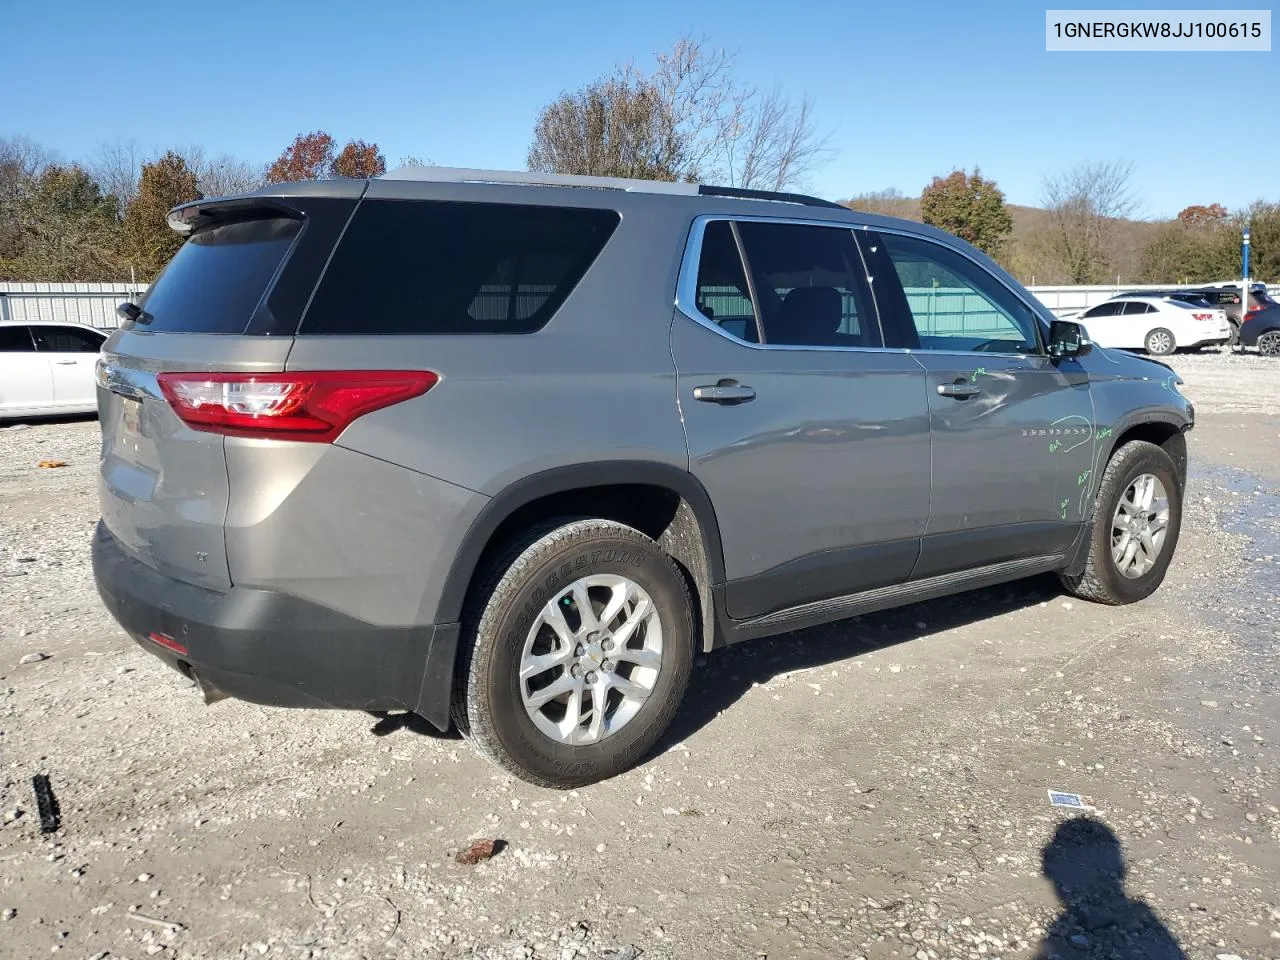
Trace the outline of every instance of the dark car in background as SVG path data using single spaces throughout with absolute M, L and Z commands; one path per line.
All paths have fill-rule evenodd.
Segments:
M 1280 357 L 1280 305 L 1274 305 L 1264 309 L 1252 312 L 1240 329 L 1239 344 L 1245 347 L 1255 347 L 1262 356 Z

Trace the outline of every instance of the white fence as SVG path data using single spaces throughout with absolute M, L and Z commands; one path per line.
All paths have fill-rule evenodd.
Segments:
M 115 309 L 119 303 L 141 295 L 147 288 L 142 284 L 118 283 L 30 283 L 0 282 L 0 320 L 14 320 L 30 322 L 71 321 L 106 329 L 119 325 Z M 1059 315 L 1086 309 L 1121 292 L 1136 292 L 1153 289 L 1173 289 L 1180 285 L 1143 285 L 1052 286 L 1038 285 L 1027 288 L 1052 312 Z M 1268 285 L 1272 296 L 1280 299 L 1280 285 Z M 912 290 L 913 294 L 926 296 L 929 292 Z M 1185 289 L 1197 285 L 1181 285 Z M 962 306 L 957 312 L 966 313 Z
M 0 282 L 0 319 L 32 322 L 75 322 L 106 329 L 118 326 L 118 319 L 115 311 L 118 304 L 144 292 L 146 285 L 123 283 L 32 283 Z

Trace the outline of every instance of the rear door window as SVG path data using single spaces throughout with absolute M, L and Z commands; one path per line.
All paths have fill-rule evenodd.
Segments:
M 199 230 L 186 241 L 141 302 L 140 306 L 151 318 L 149 323 L 139 325 L 139 329 L 157 332 L 232 334 L 243 333 L 288 253 L 301 225 L 299 220 L 277 217 L 226 223 Z
M 551 319 L 595 260 L 621 219 L 613 210 L 433 201 L 367 200 L 362 203 L 339 245 L 298 332 L 305 335 L 450 334 L 521 334 L 537 331 Z
M 820 347 L 880 347 L 882 343 L 866 279 L 866 271 L 849 228 L 756 221 L 743 221 L 736 223 L 758 302 L 757 306 L 766 344 Z
M 35 348 L 28 326 L 0 326 L 0 353 L 34 352 Z
M 51 325 L 47 326 L 34 326 L 32 330 L 38 350 L 44 352 L 69 353 L 98 353 L 105 339 L 102 335 L 86 330 Z
M 710 221 L 705 228 L 700 255 L 696 289 L 695 305 L 702 315 L 735 338 L 754 343 L 759 342 L 754 307 L 739 250 L 729 221 Z

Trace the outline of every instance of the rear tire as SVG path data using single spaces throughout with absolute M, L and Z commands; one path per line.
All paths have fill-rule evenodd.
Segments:
M 678 567 L 650 538 L 630 527 L 604 519 L 559 520 L 534 530 L 491 563 L 464 619 L 464 645 L 460 653 L 453 705 L 455 722 L 483 756 L 515 776 L 540 786 L 566 789 L 612 777 L 641 761 L 670 723 L 683 697 L 693 661 L 694 625 L 688 586 Z
M 1228 349 L 1234 349 L 1238 347 L 1240 338 L 1240 322 L 1229 318 L 1229 338 L 1227 344 Z
M 1147 353 L 1157 356 L 1165 356 L 1173 353 L 1176 348 L 1176 342 L 1172 332 L 1165 328 L 1155 328 L 1146 335 L 1144 342 L 1144 346 Z
M 1115 451 L 1104 473 L 1097 494 L 1085 569 L 1077 576 L 1059 575 L 1064 587 L 1074 596 L 1109 605 L 1129 604 L 1149 597 L 1162 583 L 1179 539 L 1183 493 L 1174 463 L 1164 449 L 1144 441 L 1130 441 Z M 1147 488 L 1155 494 L 1147 504 L 1142 503 Z M 1159 538 L 1154 558 L 1147 549 Z M 1163 526 L 1150 518 L 1162 514 Z M 1144 557 L 1151 560 L 1150 566 L 1143 570 Z M 1143 477 L 1155 481 L 1149 487 Z
M 1257 343 L 1257 348 L 1260 355 L 1270 357 L 1280 357 L 1280 330 L 1272 330 L 1258 336 Z

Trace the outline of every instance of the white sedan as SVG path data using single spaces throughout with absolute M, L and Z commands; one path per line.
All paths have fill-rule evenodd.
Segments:
M 1225 310 L 1162 297 L 1126 296 L 1114 298 L 1074 316 L 1074 320 L 1084 325 L 1090 340 L 1104 348 L 1141 349 L 1152 355 L 1168 355 L 1176 349 L 1229 343 L 1231 328 Z
M 89 326 L 71 323 L 30 323 L 18 321 L 0 321 L 0 420 L 13 418 L 96 412 L 95 364 L 108 333 Z

